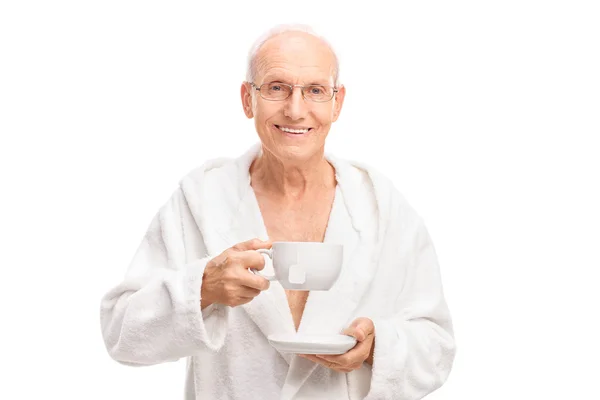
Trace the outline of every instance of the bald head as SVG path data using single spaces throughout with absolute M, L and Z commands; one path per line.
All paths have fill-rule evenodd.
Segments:
M 331 46 L 325 39 L 319 36 L 307 26 L 302 25 L 284 26 L 274 28 L 256 42 L 249 55 L 247 75 L 247 81 L 252 82 L 256 81 L 258 77 L 263 75 L 269 67 L 276 67 L 284 64 L 296 66 L 302 70 L 308 71 L 312 69 L 327 70 L 330 78 L 328 83 L 335 86 L 339 85 L 339 63 L 338 58 Z

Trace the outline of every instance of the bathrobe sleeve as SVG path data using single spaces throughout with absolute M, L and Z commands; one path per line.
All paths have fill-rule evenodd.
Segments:
M 392 315 L 387 318 L 375 318 L 375 345 L 370 390 L 365 399 L 392 399 L 413 400 L 420 399 L 442 386 L 450 373 L 455 353 L 455 345 L 451 317 L 444 298 L 436 253 L 430 237 L 421 218 L 411 211 L 407 213 L 402 207 L 398 207 L 387 232 L 380 265 L 390 266 L 391 274 L 386 276 L 393 279 L 399 287 L 392 297 Z
M 216 305 L 200 310 L 201 288 L 204 269 L 210 258 L 205 256 L 186 263 L 184 233 L 182 218 L 191 217 L 182 193 L 177 190 L 170 199 L 154 217 L 130 264 L 123 281 L 107 292 L 101 300 L 101 326 L 103 338 L 109 354 L 112 358 L 126 365 L 150 365 L 177 360 L 192 355 L 200 349 L 208 348 L 216 351 L 223 345 L 227 326 L 228 307 Z

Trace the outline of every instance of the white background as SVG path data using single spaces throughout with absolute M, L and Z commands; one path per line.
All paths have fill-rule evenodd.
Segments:
M 252 121 L 243 116 L 239 98 L 247 51 L 256 37 L 275 23 L 306 22 L 330 39 L 339 53 L 347 98 L 340 120 L 332 128 L 327 151 L 365 162 L 385 171 L 426 221 L 438 253 L 446 296 L 454 319 L 458 352 L 449 381 L 427 399 L 599 399 L 600 351 L 599 341 L 600 195 L 600 15 L 596 1 L 433 1 L 382 3 L 309 1 L 224 3 L 147 1 L 8 1 L 0 4 L 0 132 L 2 312 L 1 317 L 2 399 L 180 399 L 183 392 L 184 362 L 141 368 L 124 367 L 109 359 L 100 335 L 99 310 L 101 296 L 121 279 L 154 213 L 167 199 L 185 173 L 212 157 L 239 155 L 257 140 Z

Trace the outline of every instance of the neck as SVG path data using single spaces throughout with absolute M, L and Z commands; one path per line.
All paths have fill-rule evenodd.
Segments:
M 290 162 L 280 159 L 263 147 L 262 154 L 251 165 L 250 170 L 252 186 L 256 189 L 285 197 L 301 198 L 306 192 L 317 192 L 335 187 L 335 171 L 332 165 L 325 159 L 323 150 L 307 160 L 303 160 L 300 162 Z

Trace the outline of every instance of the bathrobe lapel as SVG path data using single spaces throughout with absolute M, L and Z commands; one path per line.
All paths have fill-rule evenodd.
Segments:
M 285 291 L 279 282 L 275 281 L 271 281 L 269 289 L 263 292 L 248 303 L 241 306 L 266 337 L 272 334 L 287 333 L 293 334 L 295 330 L 293 319 L 289 307 Z M 269 240 L 261 215 L 260 210 L 248 183 L 248 188 L 245 199 L 236 220 L 243 224 L 239 231 L 244 232 L 244 238 L 250 238 L 257 237 L 263 240 Z M 266 275 L 274 275 L 272 263 L 266 262 L 263 271 Z M 290 353 L 279 353 L 289 365 L 293 356 Z
M 344 245 L 344 265 L 338 281 L 329 291 L 313 291 L 309 295 L 298 331 L 300 333 L 314 333 L 335 334 L 340 333 L 352 323 L 353 315 L 373 277 L 375 248 L 377 244 L 379 222 L 377 208 L 373 193 L 366 191 L 368 176 L 346 162 L 327 155 L 327 159 L 336 168 L 336 177 L 342 196 L 335 201 L 343 201 L 345 207 L 333 207 L 325 242 L 340 243 Z M 282 399 L 292 399 L 319 365 L 302 357 L 293 357 L 283 390 Z
M 192 174 L 193 179 L 182 183 L 192 213 L 201 231 L 209 256 L 214 257 L 235 244 L 258 237 L 264 240 L 268 239 L 262 219 L 247 198 L 251 195 L 249 181 L 249 167 L 260 151 L 260 145 L 255 145 L 243 155 L 232 162 L 217 161 L 205 166 L 196 174 Z M 271 282 L 270 288 L 246 304 L 241 306 L 266 337 L 278 333 L 294 333 L 295 329 L 284 290 L 278 282 Z M 266 274 L 273 274 L 271 263 L 267 263 L 264 270 Z M 280 353 L 287 363 L 291 362 L 292 354 Z

